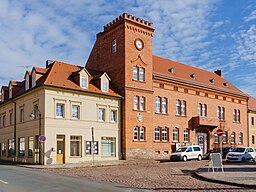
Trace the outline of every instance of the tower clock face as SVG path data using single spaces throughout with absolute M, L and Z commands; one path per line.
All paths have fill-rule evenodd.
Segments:
M 138 50 L 142 50 L 144 48 L 144 44 L 142 40 L 140 39 L 136 39 L 135 42 L 135 46 Z

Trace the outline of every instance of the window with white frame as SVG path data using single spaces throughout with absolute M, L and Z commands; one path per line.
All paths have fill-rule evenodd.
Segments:
M 80 106 L 78 105 L 72 105 L 72 119 L 80 119 Z
M 156 97 L 156 113 L 160 113 L 161 110 L 160 99 L 161 101 L 160 97 Z
M 243 133 L 241 131 L 238 136 L 238 140 L 239 144 L 243 144 Z
M 219 143 L 219 137 L 216 132 L 215 134 L 214 132 L 214 143 L 217 143 L 215 144 Z
M 112 39 L 112 53 L 116 53 L 117 51 L 117 42 L 115 38 L 113 41 Z
M 108 92 L 108 82 L 107 81 L 103 81 L 102 84 L 102 91 L 104 92 Z
M 186 116 L 186 101 L 182 100 L 184 101 L 181 101 L 181 114 L 182 116 Z
M 176 100 L 176 115 L 180 115 L 181 114 L 180 110 L 181 112 L 181 101 L 180 100 Z
M 1 102 L 4 102 L 5 101 L 4 94 L 4 90 L 2 88 L 1 97 Z
M 217 118 L 222 121 L 226 120 L 225 119 L 225 108 L 223 107 L 218 106 L 217 109 Z
M 145 81 L 145 69 L 143 68 L 139 68 L 139 80 L 141 81 Z
M 110 121 L 113 122 L 117 122 L 117 110 L 112 110 L 111 108 L 110 115 Z
M 145 97 L 140 97 L 140 110 L 143 111 L 145 110 Z
M 17 154 L 21 157 L 24 157 L 25 155 L 25 138 L 19 138 L 19 154 Z
M 189 130 L 188 129 L 184 129 L 184 142 L 189 142 Z
M 59 118 L 64 118 L 64 104 L 60 103 L 56 103 L 56 117 Z
M 155 141 L 160 141 L 160 127 L 156 127 L 158 128 L 155 128 Z
M 101 121 L 105 121 L 105 108 L 99 108 L 98 111 L 98 120 Z
M 70 136 L 70 154 L 71 158 L 72 156 L 81 157 L 82 155 L 82 136 Z
M 135 126 L 133 132 L 133 136 L 134 134 L 133 139 L 135 141 L 144 141 L 145 139 L 145 127 L 143 127 Z
M 162 141 L 167 142 L 168 140 L 168 128 L 162 128 Z
M 208 105 L 199 103 L 198 106 L 198 116 L 205 117 L 207 116 L 207 106 Z
M 182 100 L 176 100 L 176 115 L 181 116 L 186 116 L 186 101 Z
M 138 110 L 138 101 L 139 97 L 138 96 L 134 96 L 134 110 Z
M 82 83 L 81 87 L 87 89 L 88 87 L 88 78 L 85 76 L 81 78 L 81 85 Z
M 232 132 L 230 136 L 230 140 L 231 144 L 235 144 L 235 132 Z
M 137 67 L 133 67 L 133 80 L 138 80 L 138 68 Z
M 234 109 L 233 112 L 233 122 L 241 123 L 240 122 L 240 110 L 238 109 Z
M 10 86 L 9 91 L 9 98 L 12 98 L 12 86 Z
M 134 127 L 134 140 L 137 141 L 138 141 L 138 135 L 139 129 L 138 131 L 139 128 L 138 127 Z
M 116 138 L 114 137 L 102 137 L 101 140 L 101 156 L 104 157 L 115 157 L 116 155 Z
M 162 97 L 161 100 L 161 109 L 162 113 L 165 113 L 163 114 L 167 113 L 167 99 L 164 97 Z
M 226 144 L 227 142 L 227 137 L 228 139 L 227 135 L 228 137 L 228 133 L 225 131 L 222 136 L 222 138 L 223 142 L 222 140 L 223 144 Z
M 144 82 L 145 80 L 145 68 L 141 67 L 134 66 L 133 69 L 133 80 L 138 80 Z
M 179 140 L 179 133 L 177 128 L 174 128 L 173 131 L 173 142 L 178 142 Z
M 144 141 L 145 137 L 145 128 L 144 127 L 140 127 L 140 132 L 139 133 L 140 137 L 140 141 Z
M 156 97 L 156 113 L 161 113 L 166 114 L 167 112 L 167 98 L 163 97 L 158 97 L 160 96 Z
M 145 110 L 145 97 L 141 96 L 134 96 L 134 110 L 146 111 Z

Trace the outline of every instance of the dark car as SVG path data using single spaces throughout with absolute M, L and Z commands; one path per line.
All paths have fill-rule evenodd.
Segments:
M 212 149 L 208 150 L 209 151 L 205 154 L 205 158 L 208 159 L 209 159 L 210 154 L 213 153 L 221 153 L 220 148 L 216 148 Z M 233 148 L 231 147 L 226 147 L 222 148 L 222 158 L 225 159 L 228 152 L 232 151 Z

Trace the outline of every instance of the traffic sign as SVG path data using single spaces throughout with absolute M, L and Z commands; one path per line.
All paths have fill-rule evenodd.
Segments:
M 217 131 L 217 135 L 220 136 L 224 135 L 223 134 L 223 130 L 219 129 Z
M 42 136 L 39 136 L 39 142 L 45 142 L 46 141 L 46 137 L 44 135 L 40 135 Z

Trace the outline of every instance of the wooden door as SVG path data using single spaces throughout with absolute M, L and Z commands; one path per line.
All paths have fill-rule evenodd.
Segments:
M 57 164 L 61 164 L 65 163 L 65 135 L 57 135 L 57 147 L 56 156 L 56 160 Z

